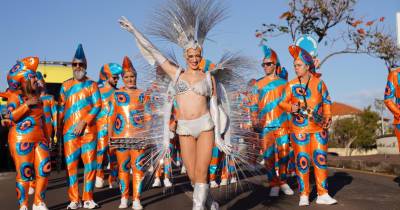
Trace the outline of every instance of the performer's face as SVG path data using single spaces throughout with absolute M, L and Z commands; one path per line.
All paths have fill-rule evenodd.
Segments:
M 83 79 L 85 77 L 86 73 L 86 64 L 83 62 L 79 60 L 73 60 L 72 65 L 74 79 L 75 79 L 79 81 Z
M 201 53 L 201 49 L 199 48 L 193 49 L 191 48 L 186 51 L 186 60 L 187 64 L 190 69 L 197 70 L 199 69 L 199 65 L 202 58 Z
M 136 77 L 134 73 L 130 71 L 126 72 L 123 76 L 123 80 L 125 87 L 129 89 L 133 89 L 136 88 Z
M 108 81 L 111 86 L 115 88 L 116 87 L 118 83 L 119 77 L 118 75 L 111 75 L 113 76 L 109 78 Z
M 31 87 L 33 91 L 36 91 L 38 88 L 38 81 L 36 76 L 31 76 L 29 80 L 30 84 Z
M 42 78 L 41 80 L 38 80 L 37 83 L 40 90 L 45 90 L 46 87 L 45 82 Z
M 270 75 L 274 74 L 276 69 L 276 65 L 274 61 L 272 59 L 268 58 L 264 58 L 263 61 L 262 65 L 264 69 L 264 71 L 267 76 Z
M 298 77 L 302 77 L 306 75 L 308 71 L 309 66 L 304 63 L 301 59 L 296 59 L 294 62 L 294 66 L 295 72 Z

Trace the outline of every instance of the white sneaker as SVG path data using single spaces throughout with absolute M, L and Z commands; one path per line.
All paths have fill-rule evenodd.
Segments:
M 211 181 L 210 184 L 210 188 L 218 188 L 219 187 L 218 183 L 214 182 L 216 181 Z
M 20 207 L 19 210 L 28 210 L 28 207 L 24 205 Z
M 97 188 L 103 188 L 104 186 L 104 179 L 100 178 L 102 177 L 97 177 L 96 175 L 95 186 Z
M 172 182 L 168 179 L 170 178 L 164 178 L 163 183 L 165 188 L 166 187 L 172 187 Z
M 180 161 L 176 161 L 176 165 L 178 168 L 181 164 Z
M 87 209 L 94 209 L 99 208 L 99 205 L 92 200 L 87 200 L 89 201 L 84 201 L 84 203 L 83 207 Z
M 142 210 L 143 208 L 143 207 L 140 202 L 140 200 L 134 200 L 132 204 L 132 209 L 137 210 Z
M 305 195 L 301 195 L 303 196 L 300 196 L 299 206 L 308 206 L 309 204 L 309 197 Z
M 31 187 L 29 187 L 28 194 L 29 195 L 33 195 L 35 191 L 35 189 Z
M 157 187 L 161 187 L 161 183 L 160 178 L 159 179 L 158 177 L 154 179 L 154 182 L 152 186 L 153 188 Z
M 237 181 L 236 177 L 232 177 L 230 181 L 230 184 L 236 183 Z
M 334 199 L 330 196 L 329 195 L 328 193 L 325 194 L 317 197 L 316 203 L 318 204 L 322 204 L 329 205 L 336 204 L 337 202 L 338 201 Z
M 275 186 L 271 188 L 269 196 L 272 197 L 278 197 L 279 195 L 280 187 L 279 186 Z
M 71 203 L 67 206 L 67 210 L 69 209 L 73 210 L 81 208 L 82 206 L 80 202 L 69 202 Z
M 286 195 L 294 195 L 294 192 L 286 182 L 284 185 L 283 183 L 280 187 L 280 190 Z
M 128 199 L 126 198 L 121 198 L 121 202 L 118 208 L 121 209 L 123 209 L 128 208 Z
M 154 167 L 152 165 L 148 168 L 148 172 L 152 173 L 154 171 Z
M 228 180 L 226 179 L 222 179 L 220 183 L 220 186 L 226 186 L 228 184 Z
M 260 164 L 263 165 L 265 164 L 264 158 L 261 162 L 260 160 Z
M 44 202 L 40 202 L 42 203 L 38 203 L 40 204 L 38 205 L 33 204 L 32 209 L 33 210 L 48 210 L 48 209 L 45 203 Z
M 180 174 L 181 173 L 182 174 L 186 174 L 186 170 L 185 166 L 182 166 Z

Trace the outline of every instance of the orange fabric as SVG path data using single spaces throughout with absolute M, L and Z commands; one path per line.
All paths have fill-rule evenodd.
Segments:
M 392 70 L 389 74 L 387 80 L 387 84 L 385 90 L 384 98 L 384 102 L 387 107 L 392 113 L 394 116 L 393 124 L 400 124 L 400 95 L 399 76 L 400 68 L 399 68 Z
M 25 102 L 27 98 L 21 94 L 10 94 L 7 103 L 7 108 L 10 115 L 10 119 L 14 122 L 10 130 L 8 136 L 9 141 L 18 142 L 37 142 L 41 141 L 46 140 L 46 132 L 47 131 L 43 130 L 44 124 L 44 119 L 43 104 L 39 104 L 31 107 L 30 109 Z
M 320 79 L 312 75 L 311 75 L 306 95 L 306 99 L 308 108 L 319 115 L 324 117 L 324 119 L 331 119 L 331 100 L 326 86 L 324 82 Z M 291 108 L 292 104 L 298 104 L 300 101 L 300 107 L 304 106 L 304 100 L 302 95 L 305 91 L 306 84 L 302 83 L 301 86 L 297 77 L 288 83 L 285 90 L 285 96 L 284 100 L 279 105 L 287 112 L 291 112 Z M 309 118 L 305 118 L 299 115 L 292 115 L 290 122 L 290 132 L 313 133 L 322 132 L 323 130 L 322 126 Z

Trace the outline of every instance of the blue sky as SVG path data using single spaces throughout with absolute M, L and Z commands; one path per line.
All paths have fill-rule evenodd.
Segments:
M 88 66 L 89 76 L 97 80 L 100 66 L 111 61 L 121 63 L 124 55 L 132 57 L 137 55 L 138 51 L 131 35 L 120 29 L 117 20 L 121 15 L 125 16 L 135 23 L 138 28 L 144 31 L 155 8 L 165 1 L 159 0 L 120 0 L 116 1 L 74 0 L 65 1 L 43 0 L 39 1 L 3 0 L 0 4 L 0 89 L 4 90 L 6 86 L 6 74 L 17 59 L 32 55 L 39 56 L 41 60 L 71 60 L 78 43 L 82 43 L 88 60 Z M 224 50 L 239 51 L 259 61 L 262 56 L 261 49 L 257 46 L 259 41 L 254 36 L 255 29 L 260 28 L 262 23 L 271 23 L 280 21 L 278 17 L 287 10 L 287 1 L 281 0 L 231 0 L 226 2 L 229 7 L 229 17 L 214 29 L 211 35 L 214 42 L 206 42 L 205 51 L 205 56 L 216 61 Z M 334 101 L 344 102 L 360 108 L 372 104 L 374 98 L 382 98 L 386 82 L 387 73 L 383 61 L 364 55 L 340 55 L 328 60 L 321 71 Z M 362 17 L 366 20 L 386 16 L 385 25 L 395 34 L 395 13 L 400 11 L 400 0 L 364 0 L 359 1 L 355 9 L 357 15 Z M 270 39 L 269 45 L 276 50 L 283 65 L 288 69 L 290 79 L 294 75 L 291 58 L 286 48 L 292 43 L 288 36 Z M 251 77 L 260 77 L 262 73 L 261 67 L 250 72 Z M 321 47 L 319 53 L 322 57 L 328 53 L 328 49 Z M 165 44 L 152 39 L 157 46 L 165 47 Z

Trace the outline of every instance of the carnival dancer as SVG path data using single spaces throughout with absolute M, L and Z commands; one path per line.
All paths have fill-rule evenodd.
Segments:
M 17 62 L 8 74 L 8 83 L 12 85 L 17 91 L 9 95 L 7 106 L 9 117 L 12 122 L 8 137 L 10 152 L 15 164 L 16 170 L 16 188 L 19 206 L 19 210 L 28 210 L 28 196 L 29 182 L 34 180 L 36 181 L 33 210 L 48 210 L 44 202 L 48 180 L 51 169 L 51 165 L 48 146 L 49 141 L 49 137 L 45 128 L 45 121 L 44 117 L 43 104 L 40 98 L 39 88 L 36 76 L 36 70 L 39 60 L 37 57 L 28 57 Z
M 68 187 L 68 194 L 70 203 L 66 209 L 77 209 L 82 207 L 81 200 L 78 189 L 78 167 L 79 159 L 81 158 L 85 167 L 84 174 L 83 194 L 82 198 L 84 208 L 92 209 L 100 207 L 93 201 L 93 189 L 95 184 L 95 180 L 97 164 L 96 159 L 97 137 L 97 129 L 95 119 L 101 108 L 101 98 L 97 83 L 93 81 L 86 76 L 87 63 L 83 48 L 81 44 L 79 44 L 74 57 L 72 61 L 73 77 L 63 83 L 60 90 L 58 124 L 58 139 L 63 139 L 65 160 L 67 165 Z
M 108 120 L 109 106 L 110 100 L 117 87 L 119 76 L 122 72 L 122 66 L 118 64 L 114 63 L 109 63 L 102 66 L 100 72 L 98 84 L 99 89 L 101 96 L 101 110 L 96 118 L 97 130 L 97 166 L 95 186 L 97 188 L 104 188 L 104 163 L 106 162 L 104 157 L 107 156 L 109 167 L 110 165 L 110 174 L 108 178 L 109 188 L 113 188 L 113 181 L 116 181 L 117 176 L 118 172 L 115 154 L 115 150 L 109 148 L 108 138 L 109 140 L 108 131 Z
M 129 190 L 129 174 L 131 168 L 132 170 L 133 199 L 132 208 L 135 209 L 143 209 L 143 208 L 140 202 L 140 196 L 142 188 L 142 182 L 144 177 L 145 151 L 146 143 L 144 139 L 146 136 L 145 131 L 149 129 L 148 123 L 151 119 L 151 114 L 150 99 L 149 95 L 145 92 L 137 88 L 136 83 L 137 75 L 136 71 L 128 57 L 125 57 L 123 63 L 123 68 L 122 79 L 125 86 L 115 92 L 111 101 L 109 131 L 111 145 L 114 142 L 119 141 L 123 142 L 127 140 L 133 140 L 134 146 L 131 148 L 117 148 L 116 153 L 118 164 L 118 174 L 121 193 L 121 201 L 119 208 L 128 208 Z
M 45 121 L 45 127 L 48 135 L 51 141 L 47 143 L 50 145 L 57 143 L 56 139 L 52 138 L 55 136 L 57 125 L 57 105 L 55 101 L 54 97 L 46 92 L 46 83 L 43 77 L 42 73 L 37 71 L 36 74 L 37 81 L 38 87 L 38 91 L 40 94 L 40 98 L 43 104 L 43 108 Z M 35 185 L 35 181 L 31 181 L 28 193 L 30 195 L 34 193 Z
M 400 71 L 400 67 L 392 69 L 388 76 L 387 81 L 386 90 L 385 88 L 384 102 L 386 106 L 394 116 L 393 125 L 394 125 L 394 129 L 398 142 L 398 148 L 400 152 L 400 110 L 399 106 L 400 102 L 400 89 L 398 77 Z M 396 102 L 392 102 L 394 98 Z
M 284 93 L 287 82 L 286 78 L 282 78 L 279 76 L 282 71 L 278 57 L 275 51 L 265 45 L 262 46 L 264 56 L 262 66 L 264 68 L 265 76 L 259 79 L 254 86 L 251 95 L 251 115 L 254 128 L 260 132 L 259 136 L 263 150 L 263 157 L 265 166 L 267 170 L 267 175 L 271 189 L 269 195 L 273 197 L 279 196 L 279 191 L 281 190 L 287 195 L 293 195 L 294 193 L 286 181 L 286 173 L 288 160 L 289 150 L 288 121 L 288 114 L 277 105 L 284 99 Z M 279 177 L 276 173 L 275 162 L 279 160 Z M 277 147 L 278 159 L 275 158 L 275 147 Z
M 298 180 L 300 195 L 299 207 L 309 205 L 310 184 L 309 178 L 311 164 L 314 168 L 314 172 L 317 188 L 318 197 L 316 201 L 317 204 L 334 204 L 338 201 L 329 196 L 327 184 L 328 173 L 327 168 L 328 130 L 331 124 L 331 100 L 326 85 L 320 78 L 321 74 L 316 73 L 315 62 L 310 54 L 305 50 L 297 46 L 290 46 L 289 51 L 294 59 L 294 64 L 295 72 L 297 77 L 289 82 L 286 87 L 284 100 L 279 105 L 288 112 L 292 113 L 292 117 L 290 121 L 290 137 L 294 151 L 296 163 L 296 172 Z

